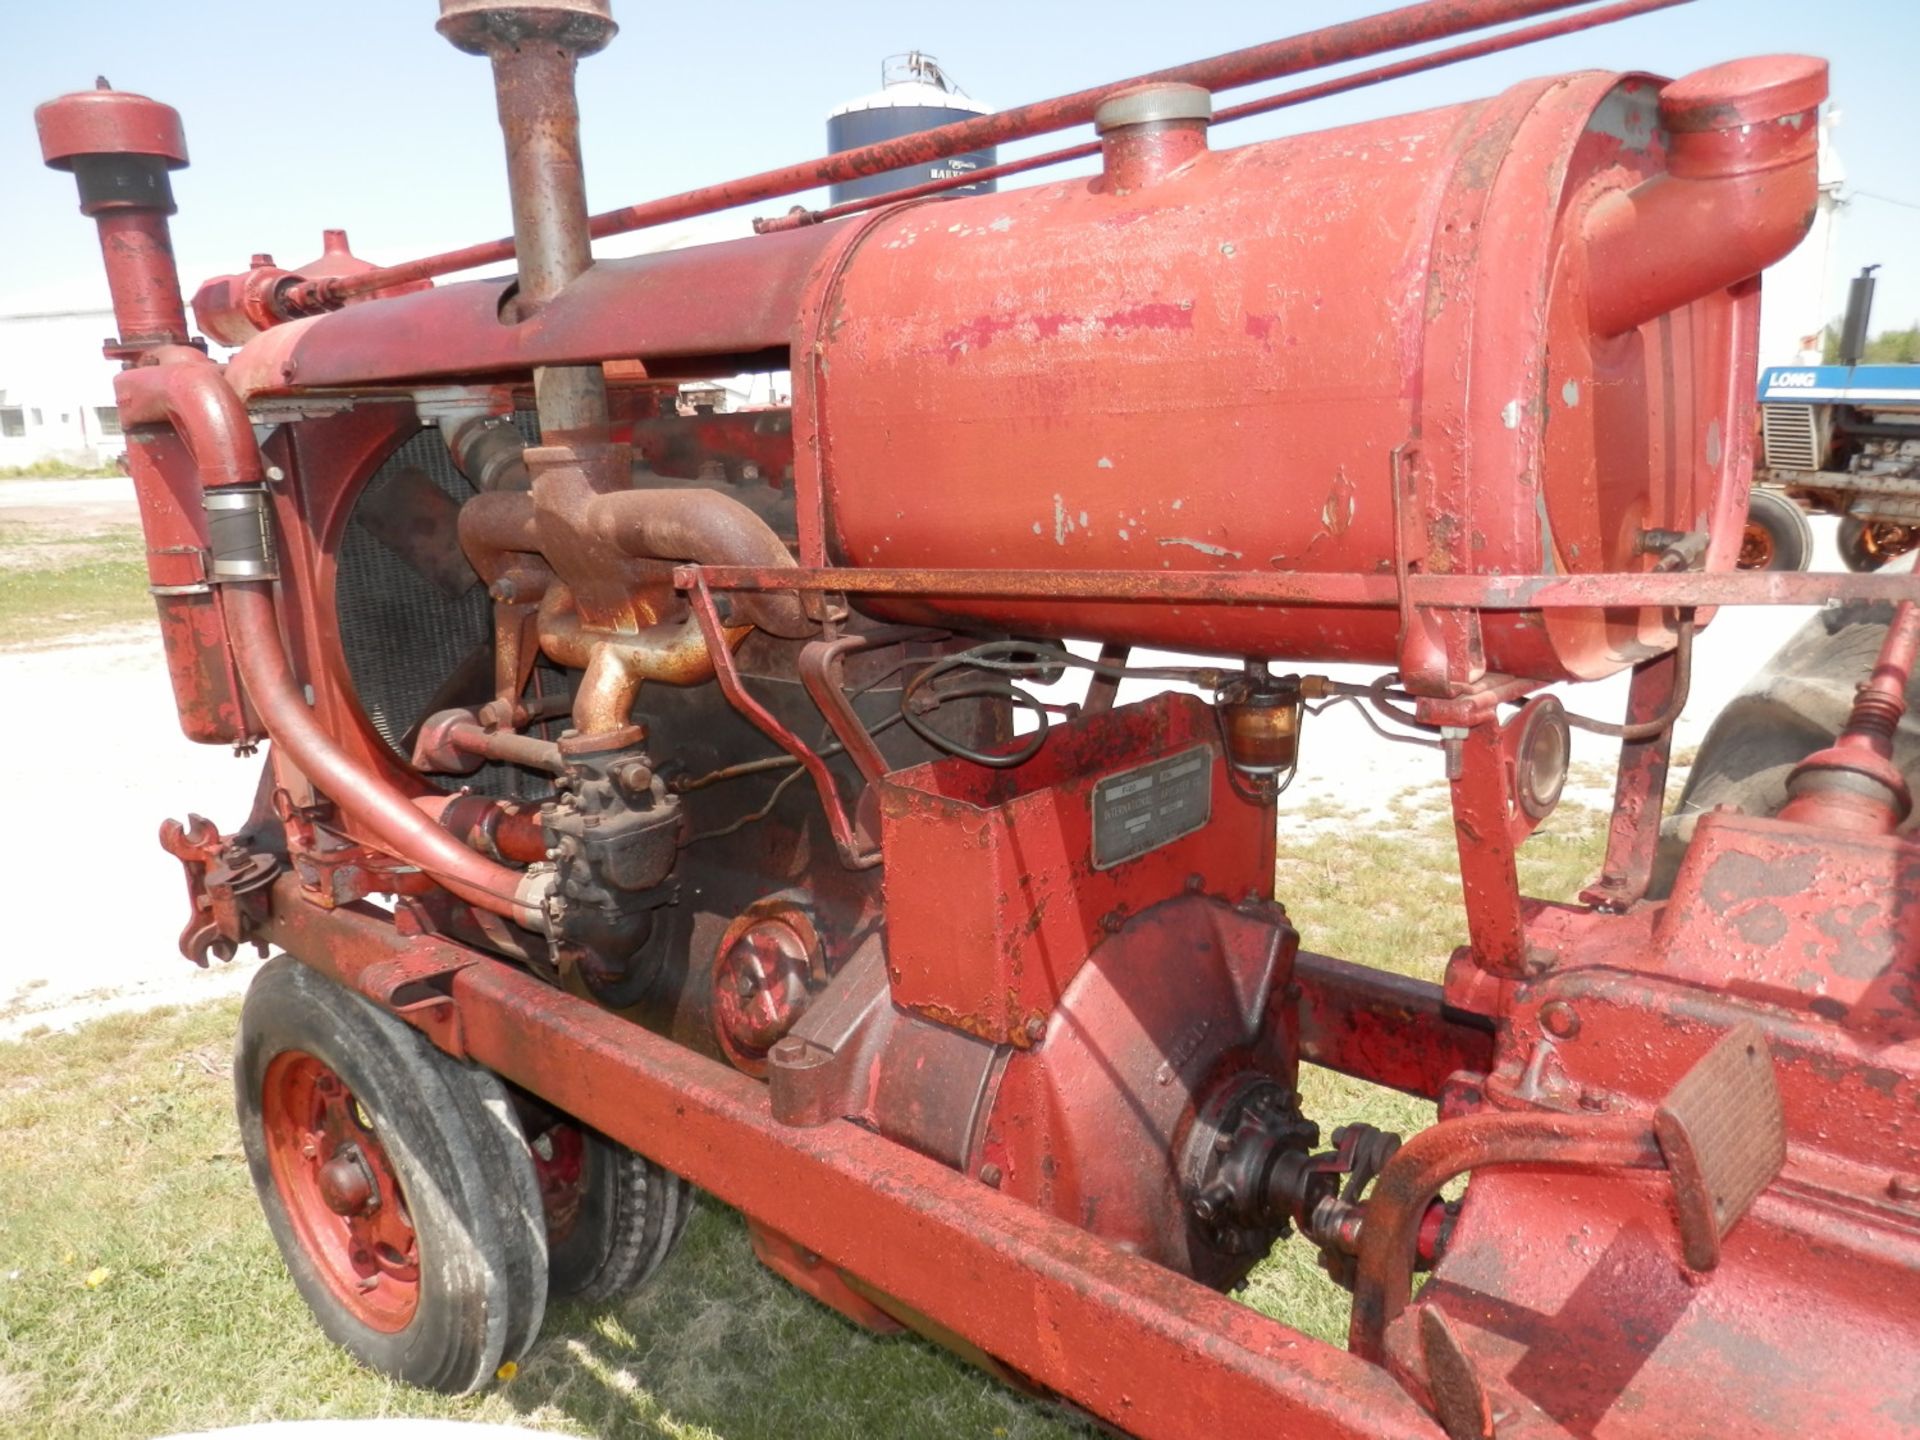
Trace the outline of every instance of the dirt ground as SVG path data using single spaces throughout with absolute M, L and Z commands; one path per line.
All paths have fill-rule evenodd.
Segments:
M 180 735 L 156 630 L 144 624 L 81 637 L 50 649 L 0 645 L 0 737 L 16 819 L 0 829 L 0 868 L 17 894 L 5 954 L 0 961 L 0 1038 L 15 1037 L 37 1026 L 62 1027 L 114 1010 L 188 1002 L 243 988 L 246 963 L 201 973 L 173 948 L 188 912 L 182 871 L 156 842 L 160 821 L 198 810 L 229 826 L 244 816 L 260 761 L 237 761 L 228 751 L 190 744 Z M 138 522 L 130 480 L 0 481 L 0 523 L 80 534 Z
M 43 1027 L 65 1028 L 102 1013 L 216 997 L 243 988 L 252 964 L 251 952 L 227 966 L 197 971 L 173 947 L 188 913 L 181 871 L 155 840 L 160 821 L 198 811 L 228 829 L 245 816 L 261 761 L 190 743 L 180 736 L 155 631 L 142 625 L 81 637 L 51 648 L 0 647 L 0 755 L 6 755 L 15 819 L 0 829 L 0 864 L 16 892 L 15 916 L 0 973 L 0 1039 Z M 1379 741 L 1349 705 L 1307 722 L 1299 778 L 1282 801 L 1281 840 L 1327 826 L 1393 822 L 1395 799 L 1439 800 L 1443 785 L 1437 752 Z M 1809 612 L 1800 610 L 1725 610 L 1700 639 L 1692 697 L 1676 738 L 1681 748 L 1697 744 L 1720 707 Z M 0 525 L 18 522 L 79 533 L 137 521 L 129 480 L 0 481 Z M 1611 743 L 1577 733 L 1574 799 L 1605 807 Z M 1624 676 L 1562 696 L 1571 709 L 1616 719 L 1624 707 Z M 1818 569 L 1837 570 L 1831 522 L 1816 522 Z M 1137 699 L 1153 687 L 1129 681 L 1121 699 Z M 1338 678 L 1367 679 L 1371 672 L 1333 666 Z
M 137 507 L 132 498 L 130 481 L 121 476 L 104 479 L 41 479 L 0 481 L 0 570 L 47 568 L 83 557 L 88 549 L 85 538 L 138 524 Z

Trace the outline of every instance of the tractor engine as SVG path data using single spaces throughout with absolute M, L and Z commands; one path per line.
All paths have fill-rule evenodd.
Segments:
M 441 0 L 440 32 L 491 64 L 508 161 L 513 239 L 382 268 L 330 231 L 313 264 L 252 263 L 183 302 L 166 235 L 181 118 L 156 101 L 102 87 L 40 108 L 41 143 L 98 223 L 122 332 L 110 347 L 181 726 L 192 741 L 269 750 L 257 811 L 237 828 L 168 824 L 194 903 L 181 946 L 198 962 L 277 945 L 242 1027 L 241 1118 L 263 1203 L 323 1324 L 367 1362 L 418 1383 L 472 1389 L 533 1340 L 545 1295 L 638 1284 L 673 1244 L 695 1185 L 744 1210 L 763 1261 L 863 1325 L 918 1330 L 1137 1433 L 1596 1433 L 1761 1423 L 1790 1434 L 1913 1413 L 1914 1300 L 1869 1283 L 1917 1261 L 1916 1156 L 1908 923 L 1869 895 L 1907 856 L 1905 787 L 1878 746 L 1920 633 L 1903 610 L 1859 721 L 1796 790 L 1787 816 L 1703 820 L 1669 901 L 1646 899 L 1670 743 L 1695 638 L 1717 605 L 1810 597 L 1813 578 L 1735 574 L 1752 462 L 1758 272 L 1798 242 L 1813 207 L 1820 60 L 1740 59 L 1678 79 L 1590 71 L 1523 83 L 1489 99 L 1234 149 L 1217 144 L 1215 91 L 1567 7 L 1523 0 L 1421 6 L 618 212 L 586 211 L 573 69 L 615 34 L 606 0 Z M 1438 747 L 1454 803 L 1469 935 L 1441 988 L 1312 953 L 1274 892 L 1278 808 L 1313 705 L 1368 704 Z M 469 1146 L 547 1225 L 509 1264 L 491 1338 L 423 1360 L 410 1338 L 442 1302 L 386 1219 L 419 1148 L 378 1142 L 409 1119 L 338 1033 L 511 1106 L 521 1144 Z M 1095 175 L 954 198 L 955 181 L 767 219 L 754 237 L 596 263 L 592 238 L 1092 121 Z M 1633 672 L 1622 754 L 1606 871 L 1577 906 L 1522 899 L 1514 854 L 1559 797 L 1570 722 L 1548 685 Z M 1290 1233 L 1356 1294 L 1350 1351 L 1313 1342 L 1220 1296 Z M 1303 1061 L 1435 1102 L 1436 1126 L 1406 1140 L 1301 1108 Z M 1237 108 L 1243 114 L 1657 6 L 1630 0 Z M 1840 1337 L 1773 1349 L 1795 1317 L 1762 1297 L 1788 1273 Z M 744 372 L 790 375 L 790 402 L 725 409 L 704 385 Z M 1805 1377 L 1863 1345 L 1887 1358 L 1844 1395 Z M 1841 854 L 1860 909 L 1837 937 L 1821 857 Z M 302 1105 L 327 1118 L 318 1153 L 287 1140 Z M 448 272 L 512 258 L 511 277 L 436 284 Z M 1031 688 L 1072 670 L 1088 682 L 1066 705 Z M 1833 1229 L 1835 1253 L 1806 1268 L 1783 1257 Z M 1312 671 L 1356 661 L 1385 673 L 1360 687 Z M 1116 705 L 1129 677 L 1188 687 Z M 592 1187 L 632 1183 L 627 1212 Z

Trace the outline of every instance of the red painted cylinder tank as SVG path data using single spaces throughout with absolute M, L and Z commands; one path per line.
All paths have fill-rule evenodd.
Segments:
M 1758 270 L 1798 242 L 1815 203 L 1816 108 L 1825 94 L 1825 64 L 1797 56 L 1720 65 L 1676 83 L 1593 72 L 1526 83 L 1493 99 L 1232 150 L 1209 150 L 1191 95 L 1118 101 L 1103 176 L 884 212 L 839 257 L 795 346 L 796 415 L 814 431 L 798 462 L 802 506 L 830 560 L 859 566 L 1522 574 L 1644 571 L 1679 534 L 1706 536 L 1709 568 L 1731 566 L 1745 505 Z M 870 601 L 889 616 L 1285 659 L 1383 662 L 1430 686 L 1462 685 L 1488 670 L 1542 679 L 1600 676 L 1669 646 L 1672 634 L 1659 611 L 1467 614 L 1452 635 L 1403 626 L 1394 610 L 947 599 Z

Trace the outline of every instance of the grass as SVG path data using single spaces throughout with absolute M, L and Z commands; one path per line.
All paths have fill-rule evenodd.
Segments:
M 21 523 L 0 524 L 0 634 L 8 645 L 39 644 L 65 636 L 153 618 L 143 540 L 136 526 L 116 526 L 80 533 Z
M 945 1353 L 917 1342 L 871 1338 L 787 1287 L 752 1260 L 739 1219 L 708 1203 L 657 1285 L 619 1307 L 556 1309 L 538 1346 L 509 1383 L 462 1401 L 399 1387 L 361 1370 L 319 1334 L 289 1281 L 259 1216 L 231 1121 L 229 1057 L 237 1003 L 103 1019 L 74 1032 L 0 1046 L 0 1436 L 134 1437 L 271 1419 L 433 1415 L 520 1424 L 577 1435 L 771 1439 L 800 1433 L 893 1434 L 910 1414 L 914 1433 L 1035 1437 L 1085 1433 L 1056 1409 L 1015 1396 Z
M 117 477 L 125 472 L 116 463 L 88 467 L 52 459 L 42 459 L 25 465 L 0 466 L 0 480 L 21 479 L 77 479 Z
M 738 1217 L 709 1202 L 653 1288 L 612 1307 L 557 1309 L 514 1379 L 462 1401 L 397 1387 L 357 1368 L 313 1327 L 260 1220 L 231 1122 L 229 1055 L 237 1003 L 103 1019 L 78 1030 L 0 1046 L 0 1437 L 144 1437 L 176 1430 L 276 1419 L 382 1416 L 455 1417 L 597 1436 L 743 1440 L 810 1434 L 1062 1437 L 1096 1433 L 1060 1408 L 1014 1395 L 928 1343 L 871 1337 L 785 1286 L 752 1261 Z M 1372 835 L 1355 825 L 1282 850 L 1277 887 L 1310 948 L 1435 979 L 1464 930 L 1448 820 L 1425 807 Z M 1310 1245 L 1286 1242 L 1255 1273 L 1242 1297 L 1257 1309 L 1336 1344 L 1344 1341 L 1348 1297 L 1319 1275 Z M 1567 806 L 1523 850 L 1522 868 L 1532 894 L 1569 895 L 1597 869 L 1603 827 L 1598 813 Z M 1431 1120 L 1430 1107 L 1312 1067 L 1302 1079 L 1307 1109 L 1324 1127 L 1358 1119 L 1406 1131 Z

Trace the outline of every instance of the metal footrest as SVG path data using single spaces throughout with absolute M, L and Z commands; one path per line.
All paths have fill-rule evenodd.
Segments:
M 1750 1021 L 1733 1029 L 1675 1085 L 1655 1114 L 1654 1132 L 1672 1175 L 1684 1254 L 1689 1267 L 1702 1272 L 1718 1265 L 1722 1239 L 1783 1168 L 1786 1150 L 1784 1116 L 1771 1058 L 1763 1033 Z

